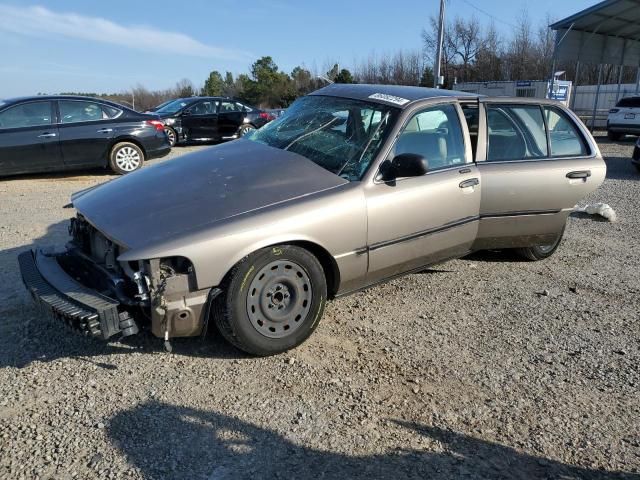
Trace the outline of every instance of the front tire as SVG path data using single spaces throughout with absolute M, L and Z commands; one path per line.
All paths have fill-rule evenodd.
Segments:
M 277 354 L 299 346 L 314 332 L 322 316 L 327 296 L 326 280 L 323 269 L 317 258 L 303 248 L 291 245 L 280 245 L 262 249 L 250 255 L 237 264 L 223 281 L 222 289 L 224 293 L 215 300 L 213 311 L 218 329 L 225 339 L 238 348 L 253 355 L 264 356 Z
M 252 125 L 250 124 L 245 124 L 240 127 L 238 134 L 240 138 L 251 133 L 257 129 Z
M 144 161 L 144 153 L 140 147 L 130 142 L 120 142 L 113 146 L 109 156 L 109 167 L 117 174 L 123 175 L 132 172 L 141 168 Z
M 551 243 L 547 245 L 540 245 L 528 247 L 520 248 L 516 249 L 517 253 L 524 258 L 530 261 L 537 261 L 542 260 L 548 258 L 555 253 L 559 246 L 563 237 L 564 231 L 564 227 L 556 239 Z

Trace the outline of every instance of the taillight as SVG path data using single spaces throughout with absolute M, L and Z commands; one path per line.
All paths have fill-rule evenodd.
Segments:
M 615 108 L 613 108 L 609 110 L 609 113 L 614 114 L 619 112 L 619 109 Z
M 275 116 L 265 112 L 261 112 L 259 115 L 260 118 L 265 120 L 270 121 L 275 119 Z
M 156 120 L 148 120 L 145 122 L 148 126 L 149 125 L 154 127 L 156 131 L 164 131 L 164 125 L 162 121 Z

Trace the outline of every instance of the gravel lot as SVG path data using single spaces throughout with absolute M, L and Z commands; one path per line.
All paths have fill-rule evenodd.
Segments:
M 164 353 L 161 341 L 143 334 L 124 343 L 98 344 L 73 335 L 35 310 L 20 281 L 15 255 L 31 246 L 65 243 L 67 219 L 75 212 L 62 208 L 71 193 L 113 178 L 105 173 L 23 177 L 0 182 L 0 275 L 0 479 L 105 479 L 368 478 L 575 478 L 640 479 L 640 280 L 640 176 L 629 163 L 633 142 L 613 144 L 599 137 L 609 170 L 605 184 L 587 200 L 609 202 L 620 216 L 616 225 L 577 213 L 569 221 L 564 241 L 555 257 L 539 263 L 522 262 L 508 252 L 488 252 L 451 262 L 330 303 L 320 327 L 307 343 L 288 354 L 261 359 L 247 357 L 217 338 L 210 341 L 191 339 L 174 341 L 174 354 Z M 173 157 L 198 147 L 174 148 Z

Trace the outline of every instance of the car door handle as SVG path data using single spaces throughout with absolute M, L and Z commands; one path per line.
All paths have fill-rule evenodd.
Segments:
M 44 133 L 40 135 L 38 135 L 38 138 L 48 138 L 55 137 L 58 135 L 55 133 Z
M 459 187 L 462 188 L 472 187 L 477 185 L 480 183 L 478 178 L 473 178 L 460 182 Z
M 590 177 L 591 175 L 591 171 L 589 170 L 586 170 L 582 171 L 573 171 L 566 174 L 566 177 L 570 179 L 580 179 L 578 178 L 586 179 Z
M 97 129 L 97 133 L 109 133 L 113 132 L 113 129 L 111 128 L 103 128 L 98 130 Z

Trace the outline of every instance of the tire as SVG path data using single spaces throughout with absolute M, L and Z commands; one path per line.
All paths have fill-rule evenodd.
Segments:
M 113 146 L 109 156 L 109 167 L 117 174 L 123 175 L 132 172 L 141 168 L 144 162 L 144 152 L 136 144 L 129 142 L 120 142 Z
M 171 127 L 167 127 L 165 126 L 164 130 L 167 135 L 171 147 L 174 147 L 177 143 L 178 135 L 177 137 L 177 132 Z
M 249 124 L 245 124 L 240 127 L 238 134 L 240 138 L 256 130 L 256 129 L 253 125 Z
M 546 245 L 540 245 L 528 247 L 520 248 L 516 249 L 517 253 L 524 258 L 530 261 L 537 261 L 546 259 L 553 255 L 558 248 L 560 244 L 563 237 L 564 231 L 564 226 L 562 230 L 558 236 L 556 240 L 550 244 Z
M 323 269 L 317 258 L 303 248 L 290 245 L 279 245 L 262 249 L 246 257 L 235 266 L 224 279 L 222 286 L 223 294 L 216 298 L 212 309 L 217 328 L 228 342 L 247 353 L 259 356 L 274 355 L 296 347 L 303 343 L 315 330 L 323 314 L 327 296 L 326 280 Z
M 618 141 L 622 138 L 622 134 L 617 132 L 609 131 L 607 131 L 607 135 L 610 141 Z

